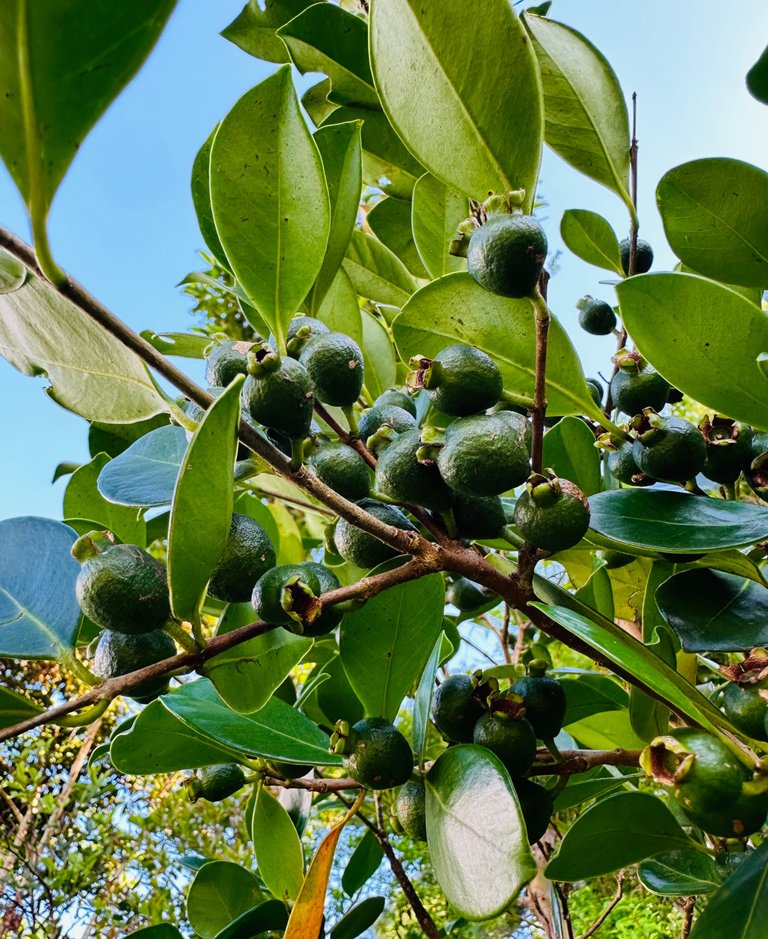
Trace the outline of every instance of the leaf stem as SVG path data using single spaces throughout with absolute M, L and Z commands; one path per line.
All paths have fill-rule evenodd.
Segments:
M 200 648 L 194 638 L 187 633 L 175 620 L 169 619 L 163 627 L 164 631 L 185 650 L 191 652 L 197 652 Z

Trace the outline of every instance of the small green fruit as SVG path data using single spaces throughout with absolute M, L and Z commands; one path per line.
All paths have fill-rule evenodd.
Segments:
M 702 470 L 706 457 L 706 446 L 703 436 L 696 426 L 681 418 L 661 416 L 647 408 L 642 414 L 635 417 L 630 425 L 636 431 L 636 439 L 633 445 L 633 457 L 640 471 L 656 480 L 681 481 L 692 479 Z
M 441 413 L 453 416 L 465 416 L 484 411 L 496 404 L 502 394 L 502 377 L 497 365 L 487 354 L 476 348 L 465 344 L 455 344 L 442 350 L 432 359 L 418 357 L 410 360 L 411 367 L 418 369 L 409 380 L 413 387 L 426 388 L 432 406 Z
M 562 685 L 555 679 L 546 675 L 547 663 L 541 660 L 534 660 L 528 665 L 529 674 L 513 683 L 510 690 L 522 697 L 526 718 L 534 729 L 537 738 L 545 741 L 554 739 L 561 731 L 566 711 L 566 698 Z
M 252 517 L 234 512 L 232 518 L 229 537 L 224 550 L 213 572 L 208 587 L 208 595 L 225 602 L 246 602 L 250 599 L 254 584 L 268 569 L 274 567 L 276 560 L 275 550 L 265 530 Z
M 627 485 L 638 487 L 646 487 L 654 484 L 655 480 L 641 472 L 635 460 L 633 453 L 633 443 L 628 442 L 621 445 L 617 450 L 609 452 L 607 462 L 609 470 L 614 479 Z
M 483 712 L 483 705 L 477 696 L 475 682 L 467 675 L 456 674 L 446 677 L 434 692 L 431 711 L 432 721 L 445 739 L 454 743 L 463 743 L 472 742 L 475 724 Z
M 602 405 L 604 390 L 602 383 L 598 380 L 594 378 L 587 378 L 586 383 L 591 396 L 595 404 L 599 407 Z
M 377 405 L 362 412 L 359 422 L 359 433 L 362 440 L 368 443 L 369 448 L 371 447 L 370 440 L 378 431 L 385 427 L 396 433 L 402 433 L 417 426 L 415 418 L 407 410 L 395 405 Z
M 252 347 L 252 343 L 243 341 L 225 341 L 211 346 L 206 358 L 206 369 L 205 376 L 208 386 L 226 388 L 238 374 L 247 374 L 248 368 L 247 356 Z
M 412 397 L 404 391 L 395 388 L 391 388 L 386 390 L 375 399 L 374 403 L 374 407 L 383 406 L 395 406 L 401 408 L 409 413 L 415 419 L 417 415 L 416 405 Z
M 670 389 L 669 383 L 645 361 L 639 353 L 622 350 L 612 359 L 618 368 L 610 383 L 610 390 L 614 405 L 622 412 L 630 416 L 640 413 L 644 408 L 652 408 L 659 412 L 666 404 Z
M 768 694 L 768 677 L 747 685 L 736 682 L 730 682 L 724 690 L 722 698 L 722 707 L 726 716 L 740 731 L 757 740 L 768 741 L 768 728 L 766 728 L 766 719 L 768 715 L 768 701 L 762 694 Z
M 347 775 L 368 789 L 379 790 L 394 788 L 407 782 L 413 771 L 413 753 L 405 737 L 389 722 L 380 718 L 364 718 L 353 725 L 346 735 L 343 723 L 338 721 L 332 743 L 337 736 L 335 750 L 343 754 L 343 765 Z
M 494 496 L 510 490 L 524 482 L 530 471 L 530 425 L 523 416 L 511 411 L 502 411 L 491 414 L 470 416 L 455 420 L 446 429 L 444 446 L 439 452 L 437 461 L 442 477 L 450 487 L 461 494 L 473 496 Z
M 314 572 L 299 564 L 276 566 L 267 571 L 257 582 L 253 589 L 251 601 L 255 611 L 260 618 L 271 625 L 289 627 L 292 631 L 301 632 L 321 614 L 321 605 L 316 598 L 322 593 L 320 585 Z
M 280 432 L 292 439 L 304 437 L 309 432 L 314 408 L 314 392 L 309 374 L 301 363 L 291 358 L 281 356 L 264 343 L 249 354 L 249 375 L 244 384 L 242 394 L 244 409 L 253 421 Z
M 517 500 L 514 517 L 515 524 L 525 539 L 538 548 L 554 553 L 572 547 L 582 539 L 589 528 L 590 514 L 589 504 L 581 490 L 570 481 L 534 475 L 530 478 L 526 487 Z
M 462 612 L 469 612 L 475 610 L 484 605 L 494 598 L 494 594 L 471 581 L 466 578 L 458 577 L 453 580 L 446 593 L 446 600 Z
M 762 830 L 768 815 L 768 792 L 753 794 L 742 794 L 735 800 L 708 811 L 699 811 L 695 809 L 683 807 L 684 814 L 696 825 L 711 835 L 726 838 L 743 838 Z
M 768 432 L 754 432 L 752 441 L 749 462 L 744 471 L 744 476 L 750 487 L 761 500 L 768 502 Z
M 336 527 L 334 541 L 338 554 L 346 561 L 367 570 L 397 556 L 396 551 L 373 536 L 349 523 L 344 519 L 340 519 Z M 385 523 L 406 531 L 415 531 L 415 527 L 401 511 L 395 507 L 370 499 L 364 499 L 359 502 L 360 507 Z
M 498 213 L 490 216 L 487 222 L 475 230 L 471 236 L 467 252 L 467 270 L 480 286 L 498 295 L 513 298 L 528 297 L 536 288 L 548 251 L 547 239 L 539 222 L 532 217 L 519 214 Z
M 195 776 L 191 778 L 185 783 L 190 801 L 195 803 L 201 798 L 214 803 L 223 800 L 236 792 L 245 785 L 245 775 L 240 765 L 235 763 L 228 763 L 208 766 L 198 769 Z
M 296 764 L 279 761 L 271 761 L 267 763 L 267 769 L 278 776 L 289 780 L 301 778 L 307 775 L 313 769 L 313 765 L 303 764 Z
M 297 359 L 301 351 L 308 342 L 317 336 L 329 333 L 329 329 L 323 322 L 316 318 L 302 314 L 293 317 L 289 324 L 286 337 L 286 345 L 288 354 Z
M 710 420 L 707 416 L 700 422 L 699 427 L 706 445 L 706 457 L 702 472 L 708 479 L 723 484 L 734 483 L 751 461 L 753 431 L 750 427 L 727 418 L 715 416 Z
M 422 777 L 409 779 L 401 788 L 396 799 L 395 808 L 397 818 L 404 832 L 413 840 L 423 842 L 427 841 L 425 803 L 426 799 L 425 790 L 425 784 Z
M 93 671 L 100 678 L 105 680 L 123 675 L 154 664 L 175 655 L 178 651 L 170 635 L 159 629 L 138 635 L 131 635 L 105 630 L 100 636 L 93 659 Z M 168 690 L 169 682 L 167 676 L 163 675 L 143 682 L 131 689 L 129 697 L 141 703 L 146 703 Z
M 430 451 L 421 443 L 421 431 L 416 428 L 400 434 L 380 452 L 375 473 L 376 489 L 385 496 L 400 503 L 419 505 L 434 511 L 444 511 L 452 505 L 453 494 L 442 478 Z
M 580 299 L 576 305 L 579 312 L 579 323 L 582 329 L 592 335 L 602 336 L 611 334 L 616 327 L 617 321 L 613 308 L 607 303 L 587 295 Z
M 315 394 L 319 400 L 328 405 L 346 407 L 353 405 L 360 395 L 364 378 L 364 363 L 362 353 L 358 345 L 349 337 L 341 333 L 329 333 L 316 336 L 302 349 L 299 360 L 306 369 L 314 387 Z
M 635 274 L 643 274 L 649 271 L 653 263 L 654 255 L 651 245 L 645 240 L 638 238 L 635 268 Z M 622 268 L 625 274 L 629 275 L 629 267 L 631 247 L 631 242 L 629 238 L 625 238 L 619 243 Z
M 464 538 L 475 539 L 491 539 L 497 537 L 503 527 L 507 524 L 507 520 L 502 501 L 498 496 L 472 496 L 456 493 L 452 508 L 459 535 Z
M 372 476 L 371 471 L 359 453 L 342 442 L 332 442 L 323 445 L 309 457 L 309 465 L 313 472 L 327 485 L 345 498 L 354 501 L 362 499 L 369 495 Z
M 473 734 L 473 742 L 488 749 L 498 757 L 512 777 L 522 776 L 529 770 L 535 759 L 537 750 L 536 736 L 531 725 L 525 717 L 517 717 L 503 712 L 487 711 L 481 715 L 475 726 Z
M 97 533 L 93 532 L 79 538 L 72 547 L 72 554 L 83 563 L 76 582 L 76 595 L 83 613 L 101 628 L 131 635 L 151 632 L 162 627 L 171 614 L 166 571 L 163 564 L 137 545 L 112 544 Z M 99 541 L 108 544 L 106 548 L 99 548 Z
M 539 784 L 524 778 L 517 778 L 512 780 L 520 805 L 526 827 L 529 843 L 533 844 L 541 839 L 547 830 L 554 810 L 554 802 L 551 792 Z
M 337 627 L 343 618 L 343 614 L 334 606 L 323 607 L 318 616 L 310 621 L 304 621 L 303 635 L 314 638 L 328 634 Z M 307 574 L 306 580 L 313 578 L 317 581 L 320 595 L 336 590 L 340 585 L 338 578 L 331 570 L 322 564 L 308 560 L 296 566 Z

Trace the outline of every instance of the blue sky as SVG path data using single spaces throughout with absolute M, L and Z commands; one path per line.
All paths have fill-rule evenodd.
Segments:
M 236 99 L 271 70 L 217 35 L 239 11 L 244 0 L 182 0 L 148 63 L 89 136 L 56 198 L 51 215 L 51 240 L 56 259 L 134 328 L 182 329 L 189 325 L 189 301 L 174 285 L 197 264 L 196 251 L 202 246 L 189 195 L 189 172 L 196 150 Z M 674 263 L 665 242 L 654 200 L 655 185 L 667 168 L 703 156 L 731 156 L 764 166 L 768 136 L 768 109 L 754 101 L 744 88 L 744 76 L 768 40 L 768 4 L 763 0 L 742 0 L 733 14 L 716 0 L 677 2 L 647 0 L 642 5 L 612 0 L 555 0 L 551 15 L 583 31 L 610 60 L 627 95 L 637 90 L 639 106 L 641 234 L 655 245 L 658 270 Z M 59 460 L 87 461 L 87 424 L 54 404 L 43 392 L 43 382 L 22 376 L 0 359 L 0 395 L 5 456 L 0 469 L 0 518 L 26 514 L 60 517 L 63 483 L 49 484 Z M 589 208 L 606 216 L 619 232 L 626 228 L 626 213 L 616 197 L 575 173 L 552 154 L 545 153 L 540 188 L 548 202 L 546 227 L 552 250 L 561 247 L 558 231 L 561 214 L 566 208 Z M 565 252 L 550 287 L 551 306 L 576 341 L 588 374 L 607 369 L 613 342 L 581 334 L 576 324 L 575 300 L 587 292 L 613 301 L 611 288 L 599 286 L 600 272 Z M 28 227 L 21 202 L 4 169 L 0 166 L 0 223 L 27 237 Z

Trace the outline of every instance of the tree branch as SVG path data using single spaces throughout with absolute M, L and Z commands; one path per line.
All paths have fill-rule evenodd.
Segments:
M 537 752 L 537 762 L 530 771 L 531 775 L 571 775 L 584 772 L 594 767 L 603 765 L 622 766 L 639 766 L 640 750 L 626 750 L 619 748 L 612 750 L 560 750 L 562 759 L 557 763 L 550 752 L 544 748 Z
M 547 405 L 546 394 L 546 368 L 550 315 L 546 300 L 547 286 L 549 276 L 546 271 L 542 271 L 539 283 L 530 299 L 534 310 L 536 339 L 535 368 L 535 384 L 533 402 L 531 413 L 531 464 L 533 473 L 542 473 L 543 436 Z
M 620 901 L 623 895 L 623 888 L 625 872 L 621 870 L 616 874 L 617 886 L 614 896 L 599 916 L 594 922 L 578 939 L 590 939 L 604 923 L 610 914 Z

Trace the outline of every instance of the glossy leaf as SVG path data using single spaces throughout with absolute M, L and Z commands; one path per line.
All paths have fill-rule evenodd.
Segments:
M 11 292 L 0 293 L 0 354 L 22 373 L 31 376 L 46 376 L 50 383 L 45 392 L 61 406 L 87 419 L 109 423 L 121 423 L 141 420 L 165 411 L 165 404 L 155 389 L 146 367 L 136 355 L 93 320 L 35 276 L 29 274 L 23 286 Z
M 170 425 L 150 432 L 131 445 L 122 453 L 105 465 L 98 478 L 98 490 L 105 499 L 120 505 L 152 507 L 171 503 L 181 465 L 188 446 L 186 433 L 181 427 Z
M 207 863 L 198 871 L 189 889 L 187 900 L 187 915 L 191 926 L 202 939 L 216 939 L 217 934 L 235 919 L 258 904 L 264 898 L 255 875 L 234 862 L 214 860 Z
M 95 457 L 100 453 L 104 453 L 113 458 L 126 450 L 133 443 L 153 430 L 169 426 L 169 416 L 166 412 L 142 421 L 122 424 L 91 422 L 88 433 L 88 448 L 91 457 Z
M 176 694 L 163 696 L 162 705 L 187 725 L 189 729 L 215 743 L 243 754 L 299 764 L 340 765 L 340 757 L 330 753 L 328 737 L 304 715 L 275 696 L 259 711 L 248 715 L 239 714 L 228 708 L 207 681 L 198 681 L 193 684 L 185 695 Z
M 310 297 L 310 311 L 316 315 L 338 272 L 356 224 L 362 185 L 362 161 L 361 122 L 353 121 L 348 123 L 334 124 L 319 128 L 314 136 L 322 161 L 329 192 L 331 216 L 328 240 L 323 261 Z
M 199 359 L 204 358 L 204 353 L 210 342 L 210 337 L 206 335 L 201 335 L 183 332 L 165 331 L 159 333 L 149 329 L 141 331 L 141 336 L 145 339 L 158 351 L 165 355 Z
M 321 304 L 314 311 L 316 317 L 326 324 L 331 331 L 344 333 L 355 341 L 362 347 L 364 343 L 362 315 L 357 295 L 348 275 L 343 268 L 339 268 Z M 366 362 L 366 375 L 370 366 L 370 362 Z
M 449 344 L 461 342 L 476 346 L 491 355 L 499 366 L 507 390 L 531 396 L 533 392 L 535 369 L 535 326 L 530 303 L 526 300 L 513 300 L 492 294 L 480 287 L 468 273 L 457 272 L 447 275 L 421 288 L 409 301 L 394 321 L 393 332 L 399 354 L 403 362 L 416 355 L 433 357 Z M 589 394 L 575 350 L 559 323 L 553 318 L 550 326 L 547 368 L 547 389 L 548 413 L 552 415 L 585 414 L 599 419 L 600 412 Z
M 89 0 L 76 0 L 52 5 L 13 0 L 6 4 L 0 32 L 0 124 L 3 128 L 0 152 L 36 223 L 43 223 L 52 198 L 87 134 L 144 62 L 161 33 L 175 5 L 174 0 L 138 0 L 130 4 L 101 4 L 96 11 Z
M 762 507 L 752 504 L 693 496 L 687 493 L 665 490 L 622 489 L 603 492 L 590 498 L 591 517 L 590 526 L 591 530 L 614 541 L 631 547 L 671 553 L 690 554 L 722 550 L 751 544 L 768 538 L 768 515 Z
M 612 581 L 604 565 L 599 560 L 595 558 L 595 569 L 587 582 L 577 590 L 575 596 L 581 601 L 610 619 L 614 619 L 615 611 Z
M 414 241 L 422 262 L 431 278 L 437 278 L 449 273 L 466 269 L 466 261 L 448 254 L 449 243 L 454 236 L 458 226 L 468 215 L 468 203 L 465 197 L 430 174 L 426 174 L 417 181 L 413 191 L 412 204 L 412 225 Z
M 746 78 L 747 87 L 751 95 L 763 104 L 768 104 L 768 47 L 765 48 L 757 61 L 748 72 Z
M 260 786 L 255 801 L 251 827 L 251 836 L 260 875 L 270 893 L 277 898 L 286 901 L 296 899 L 302 884 L 304 869 L 302 849 L 298 834 L 285 808 L 264 786 Z
M 395 354 L 390 336 L 382 321 L 366 310 L 362 310 L 363 346 L 366 364 L 365 379 L 365 386 L 374 399 L 384 391 L 396 383 L 396 363 Z
M 553 20 L 533 15 L 525 15 L 524 22 L 532 38 L 540 70 L 544 97 L 545 127 L 545 141 L 551 148 L 576 169 L 615 192 L 625 203 L 630 204 L 628 189 L 629 177 L 629 130 L 626 103 L 616 75 L 605 57 L 579 32 Z
M 320 156 L 301 114 L 288 67 L 283 67 L 244 95 L 223 120 L 214 140 L 211 155 L 211 197 L 216 228 L 238 282 L 282 345 L 287 323 L 305 298 L 321 268 L 329 233 L 330 217 L 329 197 Z
M 263 902 L 241 914 L 228 925 L 215 935 L 215 939 L 251 939 L 255 935 L 269 934 L 271 930 L 281 931 L 287 925 L 288 914 L 285 904 L 281 901 L 272 899 Z
M 193 163 L 191 181 L 191 189 L 192 199 L 198 223 L 204 242 L 213 255 L 223 267 L 228 267 L 227 257 L 220 240 L 214 220 L 211 202 L 210 173 L 210 165 L 212 145 L 219 126 L 218 123 L 197 154 Z
M 168 579 L 172 612 L 178 619 L 193 622 L 199 615 L 199 609 L 210 577 L 221 556 L 228 539 L 233 508 L 233 471 L 237 446 L 235 433 L 240 413 L 240 393 L 244 378 L 239 375 L 210 406 L 194 434 L 183 459 L 174 493 L 169 526 L 168 555 Z
M 577 417 L 565 417 L 545 434 L 543 446 L 543 465 L 554 469 L 557 475 L 575 483 L 587 497 L 593 495 L 601 489 L 600 458 L 595 445 L 595 436 L 588 426 Z
M 347 896 L 353 897 L 377 871 L 383 858 L 383 850 L 373 834 L 370 830 L 366 830 L 354 850 L 346 865 L 341 878 L 342 887 Z
M 643 886 L 654 894 L 665 896 L 688 896 L 711 893 L 719 887 L 721 882 L 713 857 L 694 849 L 680 849 L 643 861 L 638 868 L 638 878 Z
M 622 277 L 624 276 L 622 267 L 618 240 L 611 226 L 603 217 L 592 211 L 580 209 L 565 210 L 562 218 L 560 228 L 561 237 L 568 248 L 580 258 L 590 264 L 615 273 Z
M 7 688 L 0 687 L 0 729 L 13 726 L 19 722 L 42 712 L 43 708 L 19 694 Z M 2 635 L 2 624 L 0 624 L 0 635 Z
M 638 773 L 623 775 L 611 775 L 606 767 L 598 767 L 583 774 L 571 777 L 566 788 L 558 795 L 555 801 L 555 811 L 560 812 L 603 796 L 612 791 L 640 781 L 644 776 Z
M 444 634 L 441 632 L 436 641 L 429 658 L 422 672 L 414 699 L 413 713 L 412 717 L 413 727 L 412 748 L 417 761 L 420 765 L 423 763 L 432 699 L 435 687 L 435 679 L 442 649 Z
M 632 729 L 647 744 L 656 737 L 667 733 L 670 714 L 668 707 L 633 686 L 630 690 L 630 718 Z M 677 670 L 677 659 L 676 652 L 679 647 L 673 633 L 667 626 L 657 626 L 651 638 L 644 638 L 645 646 L 655 652 L 670 668 Z
M 182 935 L 176 927 L 169 924 L 161 924 L 153 926 L 145 927 L 128 935 L 125 939 L 183 939 Z
M 27 268 L 19 261 L 15 257 L 0 249 L 0 294 L 13 292 L 23 285 L 27 276 Z
M 727 286 L 694 275 L 682 273 L 657 273 L 630 278 L 617 286 L 623 320 L 638 349 L 669 382 L 705 407 L 763 430 L 768 429 L 768 383 L 757 363 L 757 356 L 768 349 L 768 320 L 759 308 Z
M 369 62 L 367 32 L 364 20 L 336 6 L 326 3 L 315 3 L 282 27 L 277 34 L 285 43 L 294 64 L 302 75 L 308 72 L 320 72 L 328 76 L 331 84 L 328 99 L 337 104 L 377 109 L 379 105 L 378 95 L 374 87 Z
M 146 775 L 196 769 L 205 766 L 236 761 L 239 753 L 233 748 L 224 746 L 204 737 L 172 714 L 159 699 L 152 702 L 143 709 L 133 723 L 123 730 L 121 726 L 113 736 L 109 750 L 111 762 L 118 771 L 132 775 Z M 188 694 L 189 685 L 182 690 L 174 692 L 171 697 L 181 694 Z
M 101 471 L 110 461 L 106 454 L 102 453 L 94 457 L 92 461 L 76 470 L 72 475 L 64 494 L 63 510 L 66 517 L 92 519 L 98 521 L 100 526 L 113 532 L 117 538 L 125 543 L 144 546 L 146 538 L 146 524 L 136 508 L 120 506 L 105 499 L 97 489 L 97 481 Z
M 551 880 L 572 882 L 614 872 L 651 856 L 675 849 L 689 847 L 692 843 L 664 803 L 654 795 L 638 792 L 622 792 L 602 799 L 580 816 L 566 833 L 557 852 L 546 867 L 546 876 Z
M 768 172 L 738 160 L 722 158 L 710 158 L 692 161 L 672 169 L 663 176 L 657 187 L 657 201 L 668 241 L 675 254 L 687 265 L 700 274 L 725 283 L 764 288 L 768 281 L 768 225 L 761 207 L 768 199 Z
M 35 517 L 19 517 L 0 521 L 0 655 L 11 658 L 34 659 L 54 659 L 67 656 L 74 646 L 81 618 L 80 610 L 75 594 L 75 583 L 81 567 L 69 553 L 77 535 L 70 527 L 53 520 Z
M 724 935 L 732 939 L 761 939 L 765 931 L 765 924 L 768 913 L 768 842 L 763 842 L 759 847 L 748 855 L 712 898 L 697 920 L 691 933 L 691 939 L 721 939 Z
M 411 221 L 412 207 L 410 201 L 388 197 L 379 200 L 368 213 L 366 219 L 368 225 L 378 239 L 397 257 L 401 260 L 413 276 L 423 278 L 429 277 L 417 250 L 413 236 Z
M 252 56 L 275 63 L 285 63 L 290 61 L 290 56 L 283 41 L 276 34 L 277 30 L 312 4 L 315 0 L 248 0 L 240 14 L 222 31 L 221 35 Z
M 661 612 L 679 638 L 684 650 L 690 652 L 748 651 L 754 648 L 768 646 L 768 589 L 749 580 L 721 572 L 705 569 L 695 569 L 677 573 L 662 583 L 656 592 L 656 602 Z
M 534 56 L 518 18 L 506 0 L 486 0 L 481 16 L 463 16 L 450 0 L 436 0 L 424 5 L 410 0 L 376 0 L 370 16 L 372 67 L 383 108 L 402 140 L 422 164 L 439 179 L 470 198 L 481 198 L 490 190 L 502 192 L 525 188 L 528 207 L 533 204 L 539 167 L 543 126 L 541 86 Z M 485 61 L 494 63 L 492 70 L 477 67 L 477 51 L 481 49 Z
M 571 724 L 584 720 L 596 714 L 625 709 L 628 704 L 628 697 L 623 688 L 610 677 L 596 673 L 583 673 L 574 675 L 565 674 L 557 677 L 566 696 L 566 709 L 565 724 Z
M 312 646 L 312 640 L 296 635 L 285 629 L 274 629 L 262 635 L 241 643 L 209 660 L 204 667 L 204 675 L 209 678 L 224 701 L 235 710 L 242 713 L 250 713 L 260 709 Z M 217 630 L 217 634 L 222 634 L 254 622 L 256 618 L 251 604 L 231 604 L 224 613 Z
M 386 904 L 385 898 L 381 896 L 373 896 L 365 899 L 349 909 L 333 928 L 330 935 L 330 939 L 355 939 L 371 928 L 383 911 Z
M 340 627 L 340 648 L 343 665 L 353 688 L 365 707 L 367 716 L 394 719 L 406 694 L 421 674 L 442 627 L 444 604 L 444 583 L 441 575 L 433 574 L 414 581 L 395 586 L 371 599 L 361 609 L 346 615 Z
M 484 748 L 473 745 L 457 745 L 442 752 L 426 776 L 426 821 L 430 856 L 437 880 L 451 905 L 463 916 L 471 920 L 484 920 L 499 915 L 517 896 L 522 886 L 535 876 L 536 866 L 529 848 L 521 812 L 508 774 L 496 756 Z
M 400 259 L 389 250 L 383 243 L 359 230 L 354 230 L 348 246 L 343 266 L 358 294 L 372 301 L 393 307 L 402 307 L 416 289 L 416 282 Z
M 585 614 L 564 606 L 553 606 L 546 603 L 533 603 L 573 635 L 581 639 L 669 703 L 671 708 L 721 737 L 720 728 L 729 726 L 719 710 L 693 686 L 673 669 L 668 666 L 643 644 L 619 627 L 595 614 Z M 537 592 L 540 596 L 542 592 L 537 583 Z
M 566 725 L 565 730 L 579 745 L 587 749 L 641 749 L 647 741 L 637 735 L 633 729 L 628 711 L 621 710 L 598 714 L 577 723 Z

